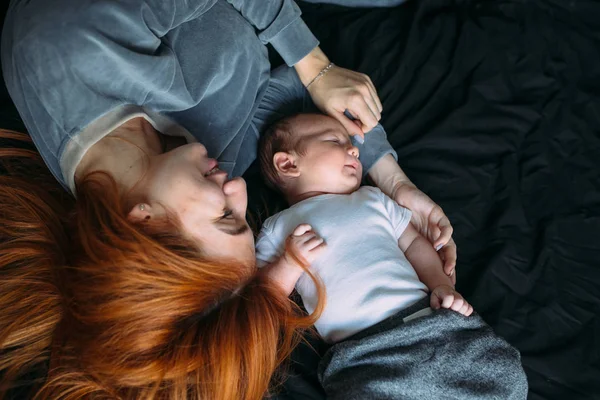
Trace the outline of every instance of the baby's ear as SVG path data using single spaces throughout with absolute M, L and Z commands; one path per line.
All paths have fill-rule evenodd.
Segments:
M 292 154 L 285 152 L 276 152 L 273 157 L 273 164 L 278 173 L 282 176 L 287 177 L 297 177 L 300 175 L 300 171 L 296 163 L 296 156 Z

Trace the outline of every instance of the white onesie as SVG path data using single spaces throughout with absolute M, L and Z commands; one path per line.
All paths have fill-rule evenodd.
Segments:
M 326 342 L 335 343 L 379 322 L 427 296 L 427 288 L 418 278 L 416 273 L 398 246 L 398 240 L 411 220 L 411 211 L 400 206 L 377 188 L 365 186 L 348 195 L 325 194 L 307 199 L 267 219 L 257 240 L 256 253 L 259 267 L 273 262 L 283 253 L 286 239 L 299 224 L 307 223 L 327 242 L 327 248 L 312 265 L 313 270 L 318 273 L 325 285 L 327 299 L 325 310 L 314 326 Z M 316 304 L 316 288 L 308 276 L 304 273 L 297 282 L 296 287 L 309 313 L 313 311 Z

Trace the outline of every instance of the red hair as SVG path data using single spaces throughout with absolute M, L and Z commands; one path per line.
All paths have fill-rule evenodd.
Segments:
M 301 331 L 312 325 L 323 309 L 323 286 L 310 272 L 320 292 L 320 308 L 308 317 L 254 266 L 234 265 L 205 258 L 195 244 L 179 233 L 178 224 L 174 219 L 151 224 L 134 224 L 127 219 L 126 201 L 119 194 L 114 179 L 103 173 L 90 174 L 79 182 L 76 203 L 56 184 L 36 151 L 24 148 L 30 141 L 27 135 L 0 130 L 0 138 L 15 141 L 19 148 L 0 148 L 0 160 L 6 171 L 0 178 L 0 349 L 0 398 L 29 372 L 40 373 L 41 379 L 28 381 L 36 398 L 47 399 L 115 398 L 122 399 L 261 399 L 275 382 L 272 376 L 301 338 Z

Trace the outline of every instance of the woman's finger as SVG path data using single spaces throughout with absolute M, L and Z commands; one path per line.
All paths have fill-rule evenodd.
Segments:
M 449 242 L 442 248 L 439 251 L 441 257 L 444 262 L 444 273 L 450 277 L 455 284 L 456 276 L 456 272 L 455 270 L 457 258 L 457 250 L 456 245 L 452 237 Z
M 331 113 L 330 115 L 339 121 L 345 128 L 349 135 L 362 137 L 364 140 L 364 134 L 360 126 L 357 122 L 357 120 L 352 120 L 346 116 L 343 112 L 337 112 L 335 113 Z
M 453 233 L 453 229 L 448 218 L 444 213 L 440 206 L 434 208 L 429 217 L 428 222 L 430 227 L 430 231 L 437 234 L 431 238 L 434 242 L 433 243 L 435 248 L 437 248 L 441 245 L 445 245 L 450 239 Z
M 456 270 L 454 269 L 451 273 L 450 278 L 453 285 L 456 285 Z
M 350 106 L 348 109 L 352 115 L 354 115 L 360 120 L 362 127 L 363 134 L 371 130 L 377 125 L 378 121 L 376 117 L 368 106 L 362 94 L 357 93 L 350 102 Z
M 383 111 L 383 107 L 380 99 L 377 93 L 375 86 L 372 81 L 368 75 L 365 75 L 369 89 L 371 93 L 371 95 L 380 113 Z
M 374 101 L 369 92 L 368 94 L 364 96 L 365 101 L 367 105 L 378 121 L 381 119 L 381 113 L 380 113 L 377 105 Z
M 452 236 L 453 232 L 453 228 L 448 222 L 448 225 L 437 226 L 437 234 L 438 238 L 436 239 L 434 243 L 434 247 L 438 248 L 447 244 L 450 240 Z
M 428 227 L 428 233 L 427 237 L 437 251 L 446 243 L 439 243 L 438 239 L 441 235 L 441 230 L 438 225 L 431 223 L 430 223 Z

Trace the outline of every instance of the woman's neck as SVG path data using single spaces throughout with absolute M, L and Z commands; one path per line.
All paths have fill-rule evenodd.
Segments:
M 146 170 L 149 157 L 163 153 L 165 145 L 161 140 L 157 131 L 144 118 L 134 118 L 120 126 L 92 146 L 86 153 L 77 167 L 74 180 L 79 180 L 90 173 L 97 171 L 104 171 L 114 178 L 119 188 L 129 191 L 141 178 Z

